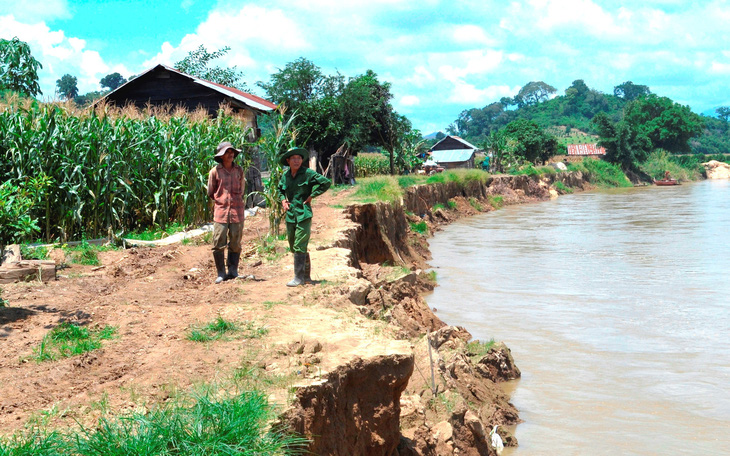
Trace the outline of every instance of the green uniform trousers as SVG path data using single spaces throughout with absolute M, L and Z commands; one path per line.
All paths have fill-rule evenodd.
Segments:
M 290 250 L 294 253 L 306 253 L 307 251 L 308 244 L 311 234 L 312 217 L 305 220 L 297 222 L 286 222 L 287 230 L 287 234 Z

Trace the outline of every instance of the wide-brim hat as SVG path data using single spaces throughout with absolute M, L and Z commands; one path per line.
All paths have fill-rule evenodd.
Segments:
M 289 166 L 286 160 L 290 157 L 294 155 L 300 155 L 304 161 L 308 160 L 308 150 L 303 148 L 298 147 L 294 147 L 289 149 L 281 155 L 280 160 L 280 164 L 283 166 Z
M 216 162 L 221 163 L 222 161 L 222 156 L 231 148 L 234 152 L 234 159 L 241 151 L 233 147 L 232 143 L 228 142 L 229 141 L 225 141 L 220 143 L 217 147 L 216 152 L 214 159 Z

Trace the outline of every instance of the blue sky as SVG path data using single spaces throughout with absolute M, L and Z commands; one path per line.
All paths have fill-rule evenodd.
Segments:
M 257 81 L 268 81 L 271 74 L 301 56 L 309 59 L 329 74 L 338 71 L 347 76 L 356 76 L 370 69 L 392 84 L 393 105 L 424 133 L 445 129 L 465 108 L 482 107 L 505 96 L 513 96 L 525 83 L 541 80 L 557 88 L 560 95 L 576 79 L 583 79 L 589 87 L 608 93 L 625 80 L 649 86 L 653 92 L 690 106 L 698 113 L 730 103 L 730 4 L 725 0 L 712 1 L 646 0 L 639 2 L 584 0 L 445 1 L 429 0 L 275 0 L 256 2 L 221 0 L 168 0 L 146 1 L 96 0 L 0 0 L 0 36 L 7 39 L 17 36 L 30 44 L 35 57 L 44 65 L 39 77 L 45 100 L 55 97 L 55 81 L 68 72 L 78 78 L 81 93 L 100 89 L 99 79 L 116 70 L 126 77 L 161 63 L 171 65 L 202 44 L 212 51 L 229 45 L 231 51 L 217 63 L 222 66 L 236 65 L 255 94 Z

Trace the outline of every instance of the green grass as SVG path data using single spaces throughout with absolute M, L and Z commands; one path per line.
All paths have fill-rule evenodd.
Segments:
M 450 200 L 446 202 L 448 203 L 447 204 L 449 208 L 450 209 L 456 209 L 457 205 L 456 201 Z
M 110 456 L 144 455 L 175 456 L 193 455 L 228 456 L 264 456 L 304 454 L 307 441 L 285 431 L 281 426 L 271 424 L 276 417 L 276 411 L 268 402 L 266 393 L 253 391 L 240 393 L 222 398 L 214 392 L 195 396 L 186 401 L 177 401 L 157 407 L 145 413 L 137 412 L 112 418 L 101 418 L 95 426 L 63 434 L 36 428 L 0 440 L 0 456 L 37 455 L 59 455 Z
M 44 260 L 48 258 L 50 252 L 48 248 L 44 246 L 38 246 L 36 247 L 25 244 L 20 244 L 21 257 L 24 259 L 33 260 Z
M 411 230 L 415 232 L 420 234 L 424 234 L 428 232 L 428 227 L 426 222 L 425 221 L 421 221 L 421 222 L 414 223 L 410 223 L 410 226 Z
M 553 185 L 558 191 L 564 193 L 564 194 L 568 193 L 573 193 L 573 189 L 566 186 L 563 182 L 559 181 L 555 181 Z
M 64 246 L 63 249 L 67 258 L 71 263 L 95 266 L 100 264 L 98 256 L 99 252 L 111 250 L 115 249 L 115 247 L 110 245 L 98 246 L 90 244 L 84 239 L 81 243 L 75 246 Z
M 63 322 L 49 332 L 42 340 L 39 347 L 35 349 L 33 357 L 37 362 L 50 361 L 62 358 L 74 356 L 100 348 L 103 340 L 108 340 L 113 338 L 116 332 L 116 328 L 111 326 L 92 329 L 67 322 Z
M 489 351 L 496 343 L 494 339 L 490 339 L 489 341 L 484 341 L 474 340 L 468 343 L 466 348 L 467 348 L 468 355 L 472 360 L 476 361 L 480 359 L 489 352 Z
M 143 240 L 155 240 L 162 239 L 178 232 L 185 231 L 187 227 L 184 223 L 175 222 L 167 225 L 167 227 L 163 229 L 158 226 L 148 228 L 145 230 L 137 232 L 130 232 L 123 237 L 130 239 Z
M 445 207 L 443 204 L 439 203 L 438 203 L 434 205 L 432 209 L 432 212 L 434 212 L 438 210 L 442 210 L 446 208 Z
M 488 196 L 488 200 L 491 206 L 495 209 L 499 209 L 503 207 L 504 203 L 504 197 L 502 196 Z
M 257 327 L 254 322 L 250 321 L 241 322 L 229 321 L 219 315 L 215 320 L 202 327 L 193 326 L 187 338 L 192 341 L 199 342 L 209 342 L 222 339 L 229 339 L 240 338 L 253 339 L 260 338 L 268 334 L 268 329 L 264 327 Z
M 481 205 L 477 199 L 473 197 L 470 197 L 469 200 L 469 204 L 476 210 L 481 212 L 483 209 Z
M 396 178 L 392 176 L 378 176 L 380 177 L 365 178 L 359 179 L 356 189 L 351 198 L 353 202 L 362 203 L 373 203 L 381 201 L 390 202 L 400 201 L 403 195 L 403 190 Z
M 540 176 L 546 174 L 557 174 L 555 168 L 551 166 L 542 166 L 536 167 L 532 164 L 528 164 L 517 168 L 510 168 L 508 171 L 509 174 L 515 175 L 519 175 Z
M 600 159 L 584 158 L 582 162 L 575 163 L 571 163 L 567 166 L 569 171 L 580 171 L 589 176 L 590 182 L 602 188 L 621 187 L 631 187 L 633 185 L 618 165 L 613 164 Z

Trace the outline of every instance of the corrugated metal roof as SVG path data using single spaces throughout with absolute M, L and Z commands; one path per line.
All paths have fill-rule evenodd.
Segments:
M 431 159 L 435 161 L 440 164 L 443 163 L 464 162 L 469 160 L 474 155 L 475 151 L 474 149 L 457 149 L 453 150 L 440 150 L 431 152 Z
M 458 136 L 452 135 L 447 135 L 447 136 L 443 138 L 435 144 L 432 147 L 432 149 L 439 145 L 440 143 L 445 141 L 449 139 L 450 138 L 455 140 L 463 144 L 469 148 L 472 149 L 477 150 L 478 148 L 479 147 L 475 146 L 467 141 Z
M 606 150 L 602 147 L 598 147 L 597 144 L 568 144 L 567 149 L 568 155 L 577 155 L 581 156 L 586 155 L 606 155 Z
M 161 67 L 168 71 L 178 74 L 191 79 L 196 83 L 204 86 L 223 94 L 236 100 L 251 108 L 261 111 L 273 111 L 277 106 L 269 101 L 255 95 L 247 93 L 235 88 L 229 87 L 199 78 L 182 72 L 174 68 L 159 64 L 136 76 L 139 77 L 156 69 Z M 113 91 L 110 94 L 123 87 L 134 80 L 130 80 Z M 109 95 L 108 93 L 105 97 Z

